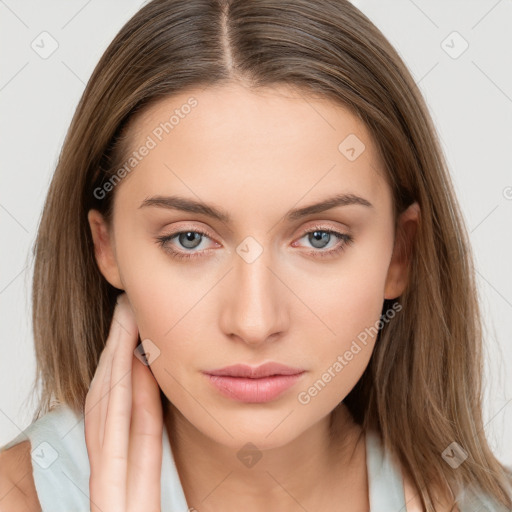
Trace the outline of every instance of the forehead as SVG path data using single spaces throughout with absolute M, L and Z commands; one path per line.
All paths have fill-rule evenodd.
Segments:
M 135 152 L 137 156 L 132 161 L 131 171 L 116 193 L 121 197 L 140 203 L 148 195 L 178 193 L 227 205 L 235 198 L 264 207 L 278 203 L 294 206 L 300 202 L 305 204 L 334 192 L 353 192 L 383 206 L 390 200 L 379 154 L 365 124 L 347 108 L 326 98 L 314 97 L 303 92 L 284 87 L 254 90 L 238 85 L 222 85 L 190 90 L 161 100 L 139 115 L 130 126 L 128 158 Z

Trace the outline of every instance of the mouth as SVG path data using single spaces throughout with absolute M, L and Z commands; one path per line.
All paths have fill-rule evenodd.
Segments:
M 298 382 L 305 372 L 304 369 L 292 367 L 272 362 L 256 367 L 252 367 L 248 365 L 235 365 L 216 370 L 207 371 L 203 372 L 213 386 L 224 396 L 244 403 L 263 403 L 274 400 Z

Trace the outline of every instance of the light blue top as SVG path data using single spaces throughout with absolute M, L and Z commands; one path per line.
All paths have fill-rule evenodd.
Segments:
M 0 452 L 28 439 L 31 441 L 33 476 L 36 489 L 43 512 L 90 512 L 89 497 L 89 482 L 90 470 L 85 438 L 83 415 L 76 415 L 68 405 L 60 404 L 27 427 L 24 431 L 6 445 L 0 447 Z M 403 482 L 401 472 L 394 458 L 384 451 L 380 437 L 376 432 L 366 431 L 366 458 L 368 474 L 369 497 L 371 512 L 406 512 Z M 174 460 L 166 428 L 163 428 L 161 487 L 161 512 L 185 512 L 189 511 Z M 470 502 L 458 505 L 461 512 L 486 511 L 492 512 L 506 509 L 494 507 L 488 500 L 474 502 L 474 498 Z

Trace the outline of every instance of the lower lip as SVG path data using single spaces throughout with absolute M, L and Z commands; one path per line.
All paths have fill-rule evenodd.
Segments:
M 225 396 L 241 402 L 252 403 L 261 403 L 268 402 L 275 399 L 296 383 L 305 372 L 292 375 L 278 375 L 262 378 L 250 378 L 223 376 L 217 376 L 206 374 L 212 384 Z

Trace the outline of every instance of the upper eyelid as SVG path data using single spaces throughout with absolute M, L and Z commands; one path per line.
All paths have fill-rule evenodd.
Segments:
M 346 232 L 346 234 L 349 234 L 351 230 L 346 226 L 343 227 L 335 225 L 329 224 L 328 223 L 340 224 L 340 221 L 326 221 L 319 219 L 314 219 L 308 222 L 309 225 L 300 230 L 303 234 L 317 228 L 329 230 Z M 199 232 L 203 231 L 212 238 L 216 238 L 211 234 L 212 230 L 208 227 L 203 227 L 202 225 L 199 227 L 188 224 L 181 228 L 179 227 L 170 231 L 169 236 L 188 231 Z

